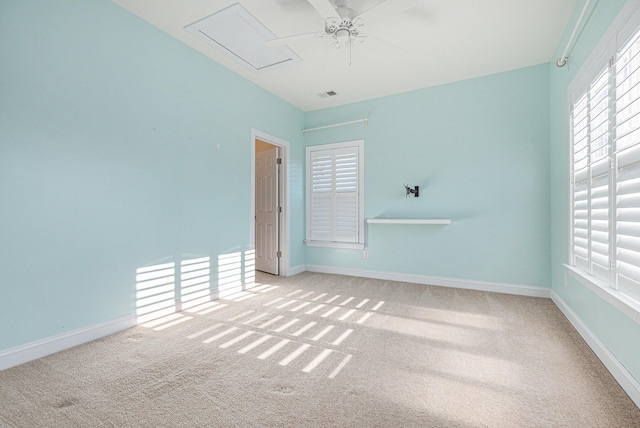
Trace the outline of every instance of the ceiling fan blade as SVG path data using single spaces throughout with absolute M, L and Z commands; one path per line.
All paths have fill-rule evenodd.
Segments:
M 265 42 L 266 45 L 271 47 L 278 46 L 286 45 L 288 43 L 292 41 L 308 39 L 315 38 L 320 38 L 324 37 L 327 33 L 310 32 L 312 33 L 305 33 L 288 36 L 283 37 L 269 40 Z
M 333 6 L 329 0 L 307 0 L 325 20 L 332 18 L 340 18 L 338 13 Z
M 367 24 L 371 24 L 389 17 L 403 12 L 418 5 L 420 0 L 385 0 L 372 8 L 364 12 L 354 19 L 354 21 L 358 19 L 364 20 Z
M 376 36 L 371 34 L 369 34 L 365 35 L 373 40 L 376 40 L 379 44 L 381 43 L 389 47 L 391 47 L 395 49 L 404 53 L 408 53 L 407 49 L 404 48 L 400 46 L 385 39 Z

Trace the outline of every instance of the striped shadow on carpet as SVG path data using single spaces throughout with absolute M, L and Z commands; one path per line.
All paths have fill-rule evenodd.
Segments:
M 532 427 L 640 427 L 640 412 L 550 300 L 536 298 L 306 272 L 289 279 L 258 274 L 256 288 L 142 323 L 136 328 L 0 372 L 0 426 L 156 427 L 160 426 L 263 427 Z

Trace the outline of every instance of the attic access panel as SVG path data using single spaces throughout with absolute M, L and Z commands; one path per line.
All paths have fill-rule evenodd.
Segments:
M 291 49 L 285 46 L 266 46 L 265 41 L 277 38 L 274 34 L 252 15 L 239 3 L 236 3 L 212 15 L 185 27 L 185 29 L 191 32 L 204 41 L 218 49 L 225 54 L 254 72 L 261 72 L 296 63 L 302 60 Z

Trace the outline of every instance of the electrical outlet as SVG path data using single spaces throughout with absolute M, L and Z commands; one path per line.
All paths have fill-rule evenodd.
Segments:
M 367 259 L 369 258 L 369 254 L 368 250 L 364 250 L 363 255 L 364 258 Z

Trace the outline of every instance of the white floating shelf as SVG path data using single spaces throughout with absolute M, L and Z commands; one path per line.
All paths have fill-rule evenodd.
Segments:
M 370 218 L 365 221 L 369 224 L 422 224 L 441 225 L 450 224 L 452 220 L 444 218 L 436 219 L 418 218 L 414 219 L 404 218 Z

